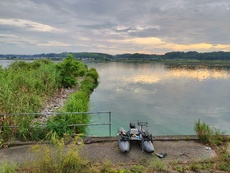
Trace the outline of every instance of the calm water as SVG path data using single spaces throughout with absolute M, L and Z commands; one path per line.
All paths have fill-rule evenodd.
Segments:
M 200 119 L 210 125 L 220 129 L 230 135 L 230 94 L 229 90 L 230 82 L 230 72 L 226 70 L 201 68 L 169 68 L 163 64 L 149 63 L 135 63 L 113 62 L 106 63 L 90 62 L 85 62 L 90 67 L 95 67 L 100 75 L 100 83 L 91 96 L 91 111 L 112 111 L 112 135 L 116 134 L 118 128 L 121 126 L 128 130 L 129 122 L 145 121 L 149 121 L 149 131 L 154 135 L 184 135 L 195 134 L 193 128 L 196 121 Z M 108 135 L 108 126 L 96 126 L 89 129 L 90 135 Z M 108 122 L 108 116 L 100 115 L 102 116 L 95 116 L 92 120 L 93 123 L 104 123 Z M 0 60 L 0 65 L 5 66 L 12 62 Z
M 112 112 L 112 134 L 115 135 L 120 125 L 128 130 L 129 122 L 145 121 L 149 121 L 149 131 L 155 135 L 182 135 L 195 134 L 193 128 L 196 121 L 200 119 L 210 125 L 220 129 L 230 135 L 230 94 L 229 90 L 230 82 L 230 72 L 225 70 L 210 69 L 204 68 L 193 69 L 183 68 L 169 68 L 162 64 L 150 63 L 135 63 L 111 62 L 109 63 L 89 63 L 88 65 L 96 68 L 100 75 L 100 83 L 91 96 L 92 107 L 91 111 L 99 111 L 106 110 Z M 106 127 L 101 128 L 96 127 L 91 129 L 90 133 L 96 135 L 100 134 L 109 135 Z M 102 115 L 100 118 L 94 120 L 94 122 L 106 122 Z

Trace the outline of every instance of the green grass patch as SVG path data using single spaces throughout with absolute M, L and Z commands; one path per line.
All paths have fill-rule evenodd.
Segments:
M 227 136 L 225 136 L 225 132 L 223 132 L 219 129 L 217 129 L 213 127 L 211 127 L 207 124 L 203 122 L 202 124 L 199 118 L 199 120 L 195 123 L 194 128 L 194 129 L 200 141 L 205 144 L 216 145 L 221 145 L 222 143 L 227 141 Z
M 0 163 L 0 173 L 16 173 L 17 171 L 18 166 L 14 163 L 12 162 L 10 163 L 6 162 L 2 162 L 4 163 Z
M 95 68 L 90 69 L 83 63 L 76 60 L 71 54 L 61 62 L 55 63 L 46 59 L 40 59 L 32 62 L 20 61 L 13 62 L 7 69 L 0 68 L 0 81 L 1 85 L 0 90 L 0 114 L 3 116 L 0 116 L 0 133 L 1 137 L 0 140 L 0 144 L 12 138 L 23 140 L 39 140 L 50 137 L 53 132 L 54 132 L 60 136 L 67 133 L 68 134 L 85 132 L 85 127 L 68 127 L 72 124 L 85 124 L 89 122 L 89 117 L 84 114 L 75 116 L 74 114 L 56 116 L 48 118 L 47 125 L 37 120 L 37 116 L 32 114 L 41 112 L 41 111 L 50 97 L 63 88 L 76 87 L 78 83 L 78 78 L 83 77 L 84 78 L 81 84 L 79 91 L 70 95 L 66 103 L 60 112 L 87 112 L 89 109 L 89 97 L 93 90 L 98 84 L 98 75 Z M 24 115 L 20 113 L 28 113 Z

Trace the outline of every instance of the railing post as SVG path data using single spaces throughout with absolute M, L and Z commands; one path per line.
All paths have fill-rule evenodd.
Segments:
M 109 134 L 111 138 L 111 112 L 109 112 Z
M 106 125 L 108 126 L 109 124 L 109 135 L 111 138 L 112 134 L 111 135 L 112 131 L 112 123 L 111 119 L 112 119 L 111 115 L 111 111 L 106 111 L 108 112 L 55 112 L 51 114 L 54 115 L 58 115 L 75 114 L 93 114 L 91 115 L 98 114 L 104 114 L 109 115 L 109 122 L 103 123 L 86 124 L 70 124 L 67 126 L 73 126 L 71 127 L 78 126 L 84 126 L 101 125 Z M 44 114 L 40 113 L 20 113 L 16 114 L 0 114 L 0 116 L 17 116 L 15 115 L 20 116 L 30 115 L 34 116 L 37 115 L 41 116 Z M 4 126 L 0 125 L 0 128 L 5 127 L 12 128 L 16 128 L 20 127 L 18 125 L 12 126 Z

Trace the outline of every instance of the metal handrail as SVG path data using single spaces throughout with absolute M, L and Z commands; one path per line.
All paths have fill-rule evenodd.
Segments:
M 97 114 L 108 113 L 112 113 L 109 111 L 100 111 L 96 112 L 49 112 L 49 115 L 48 116 L 54 115 L 69 114 Z M 7 113 L 5 114 L 0 114 L 0 116 L 11 116 L 26 115 L 40 115 L 42 116 L 43 115 L 44 117 L 45 113 L 18 113 L 10 114 L 12 113 Z
M 83 124 L 72 124 L 68 125 L 69 127 L 82 126 L 93 126 L 104 125 L 108 125 L 109 127 L 109 135 L 111 138 L 111 125 L 112 127 L 111 118 L 111 112 L 109 111 L 102 111 L 98 112 L 54 112 L 50 114 L 49 115 L 49 116 L 56 115 L 61 115 L 65 114 L 63 115 L 74 114 L 104 114 L 108 113 L 109 115 L 109 122 L 107 123 L 99 123 Z M 0 114 L 0 116 L 23 116 L 28 115 L 35 116 L 37 115 L 44 116 L 44 113 L 18 113 L 16 114 Z M 17 128 L 20 126 L 0 126 L 0 127 Z M 44 125 L 43 125 L 44 127 L 46 126 Z

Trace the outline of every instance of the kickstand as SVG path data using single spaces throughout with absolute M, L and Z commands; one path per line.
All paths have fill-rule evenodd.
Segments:
M 167 153 L 155 153 L 155 155 L 156 155 L 160 158 L 165 158 L 167 155 Z
M 142 148 L 142 154 L 144 151 L 143 146 Z

